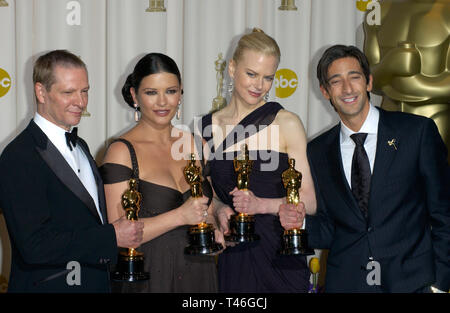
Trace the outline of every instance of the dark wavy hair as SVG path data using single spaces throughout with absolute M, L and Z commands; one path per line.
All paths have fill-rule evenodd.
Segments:
M 366 79 L 366 83 L 369 83 L 370 77 L 370 68 L 368 60 L 364 53 L 361 50 L 354 46 L 334 45 L 327 49 L 323 54 L 318 64 L 317 69 L 317 76 L 320 85 L 327 89 L 328 89 L 329 85 L 328 76 L 328 70 L 331 65 L 335 60 L 348 57 L 352 57 L 357 59 L 363 71 L 363 73 Z M 368 97 L 370 100 L 370 94 L 371 93 L 367 92 Z
M 137 94 L 142 79 L 149 75 L 153 74 L 162 73 L 170 73 L 176 75 L 179 82 L 181 86 L 181 77 L 180 72 L 177 65 L 173 59 L 166 55 L 159 53 L 149 53 L 140 59 L 135 66 L 133 72 L 128 76 L 124 85 L 122 88 L 122 95 L 125 101 L 128 105 L 134 109 L 134 102 L 129 88 L 134 88 Z

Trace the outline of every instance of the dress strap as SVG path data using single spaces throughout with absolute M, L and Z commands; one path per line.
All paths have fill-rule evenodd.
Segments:
M 135 151 L 133 146 L 128 140 L 121 138 L 117 138 L 112 141 L 111 144 L 115 142 L 119 141 L 123 143 L 128 147 L 132 164 L 132 178 L 136 180 L 138 183 L 139 177 L 139 170 L 138 163 Z
M 194 133 L 201 138 L 203 138 L 206 142 L 211 152 L 214 153 L 214 147 L 212 133 L 212 113 L 210 113 L 200 118 L 199 123 L 196 128 Z
M 215 150 L 212 131 L 212 113 L 207 114 L 201 118 L 195 130 L 197 132 L 202 132 L 199 134 L 207 143 L 207 147 L 210 151 L 209 159 L 214 158 L 215 153 L 221 154 L 229 147 L 241 141 L 262 130 L 273 122 L 277 114 L 283 108 L 278 102 L 268 102 L 250 113 L 239 122 Z M 251 125 L 255 127 L 247 127 Z
M 231 146 L 249 137 L 262 130 L 266 127 L 272 124 L 277 114 L 283 107 L 279 103 L 275 102 L 268 102 L 263 105 L 250 113 L 239 122 L 232 130 L 217 149 L 217 152 L 221 153 Z M 247 127 L 252 126 L 254 127 Z

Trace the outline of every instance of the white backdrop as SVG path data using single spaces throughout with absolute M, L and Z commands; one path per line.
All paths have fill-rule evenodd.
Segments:
M 297 84 L 290 82 L 296 88 L 290 97 L 277 99 L 285 108 L 296 113 L 301 117 L 310 139 L 336 123 L 337 117 L 328 102 L 322 99 L 315 76 L 315 70 L 319 58 L 324 49 L 333 44 L 339 43 L 363 46 L 362 22 L 365 14 L 357 9 L 357 5 L 371 0 L 292 0 L 298 10 L 285 11 L 279 10 L 282 0 L 167 0 L 163 1 L 143 0 L 6 0 L 7 6 L 0 6 L 0 29 L 2 33 L 0 49 L 0 92 L 7 90 L 6 94 L 0 97 L 0 152 L 28 123 L 35 111 L 32 81 L 32 65 L 37 56 L 49 50 L 58 49 L 67 49 L 79 55 L 88 66 L 90 86 L 88 111 L 91 115 L 82 119 L 78 132 L 88 143 L 97 160 L 101 159 L 106 142 L 134 124 L 133 112 L 122 99 L 121 90 L 123 83 L 139 58 L 150 52 L 162 52 L 174 58 L 181 70 L 184 87 L 184 103 L 182 107 L 182 120 L 176 123 L 190 124 L 194 116 L 203 115 L 211 109 L 212 101 L 216 94 L 216 80 L 215 61 L 219 53 L 223 53 L 225 59 L 229 60 L 238 38 L 255 27 L 259 27 L 277 40 L 282 54 L 279 69 L 288 69 L 297 75 Z M 166 12 L 146 12 L 147 7 L 156 2 L 163 2 Z M 6 276 L 9 272 L 6 255 L 2 264 L 2 250 L 0 245 L 0 273 Z M 0 220 L 3 253 L 7 255 L 9 244 L 5 238 L 4 223 Z M 271 99 L 275 101 L 275 85 L 270 92 Z M 374 97 L 375 104 L 380 103 L 380 98 Z M 224 85 L 224 96 L 228 80 L 227 76 Z M 287 85 L 280 80 L 281 86 Z M 8 78 L 1 71 L 6 71 Z

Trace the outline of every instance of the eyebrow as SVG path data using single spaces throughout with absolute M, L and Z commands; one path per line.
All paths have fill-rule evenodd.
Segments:
M 71 87 L 61 89 L 62 92 L 74 92 L 78 90 L 78 88 L 74 87 L 73 87 L 69 86 Z M 80 89 L 82 91 L 91 89 L 90 88 L 90 86 L 85 86 L 87 87 L 84 87 Z
M 246 71 L 249 71 L 259 75 L 261 74 L 257 72 L 256 71 L 249 68 L 246 68 Z M 263 77 L 273 77 L 277 74 L 275 73 L 273 74 L 266 75 Z
M 357 74 L 362 75 L 364 74 L 359 71 L 353 70 L 351 71 L 350 72 L 349 70 L 348 75 Z M 334 78 L 342 76 L 342 74 L 338 73 L 340 74 L 336 74 L 328 78 L 327 81 L 328 82 Z
M 150 90 L 158 90 L 158 88 L 155 88 L 147 87 L 142 89 L 143 91 Z M 167 89 L 165 90 L 174 88 L 178 88 L 180 87 L 175 85 L 173 86 L 171 86 L 164 89 Z

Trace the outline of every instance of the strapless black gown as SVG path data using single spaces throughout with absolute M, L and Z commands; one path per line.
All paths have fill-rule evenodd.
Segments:
M 219 257 L 218 265 L 219 277 L 219 292 L 247 292 L 254 293 L 269 292 L 273 293 L 280 292 L 308 292 L 310 273 L 307 266 L 306 257 L 300 256 L 282 256 L 277 253 L 281 246 L 281 241 L 283 230 L 278 217 L 270 214 L 257 214 L 255 218 L 255 231 L 260 237 L 259 241 L 248 243 L 241 243 L 234 247 L 228 247 Z M 249 151 L 250 159 L 254 160 L 253 168 L 249 178 L 249 188 L 257 197 L 268 198 L 279 198 L 286 197 L 286 192 L 282 183 L 281 173 L 288 168 L 288 154 L 275 151 Z M 211 132 L 208 130 L 203 132 L 203 138 L 207 141 L 212 153 L 208 161 L 207 166 L 214 190 L 221 201 L 233 208 L 233 202 L 229 192 L 236 187 L 236 177 L 232 160 L 239 152 L 224 153 L 226 148 L 253 134 L 250 130 L 247 134 L 232 131 L 226 140 L 215 151 L 211 136 L 204 136 Z M 243 126 L 254 125 L 260 130 L 272 123 L 282 106 L 274 102 L 268 102 L 248 115 L 238 124 Z M 203 130 L 211 124 L 211 113 L 202 118 L 202 124 L 199 129 Z
M 217 292 L 217 269 L 214 257 L 208 256 L 190 256 L 184 254 L 184 249 L 188 244 L 188 230 L 190 226 L 186 225 L 172 230 L 141 245 L 137 250 L 143 253 L 145 258 L 144 266 L 146 271 L 150 273 L 150 281 L 134 283 L 121 283 L 113 282 L 112 288 L 113 292 L 125 292 L 184 293 Z M 141 209 L 139 213 L 139 218 L 152 217 L 172 210 L 182 205 L 190 196 L 190 189 L 182 193 L 175 189 L 139 179 L 138 189 L 142 196 Z M 110 184 L 128 180 L 133 177 L 133 170 L 123 165 L 108 163 L 100 167 L 100 171 L 105 184 Z M 206 179 L 203 185 L 203 191 L 206 196 L 211 197 L 212 189 Z M 137 166 L 137 159 L 132 162 Z

